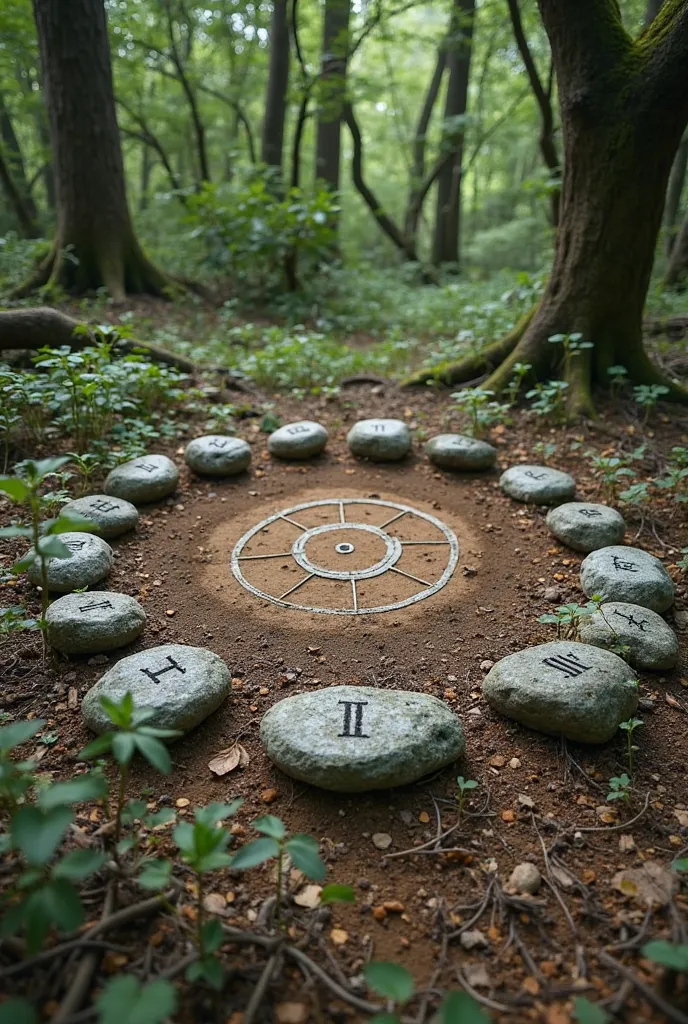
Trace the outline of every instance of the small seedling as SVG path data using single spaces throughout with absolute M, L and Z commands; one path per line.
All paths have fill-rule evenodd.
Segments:
M 610 790 L 606 796 L 607 801 L 623 800 L 628 801 L 630 797 L 630 778 L 625 772 L 620 776 L 610 778 L 609 782 Z
M 628 379 L 628 371 L 623 365 L 615 365 L 607 368 L 607 374 L 609 378 L 609 384 L 612 397 L 616 397 L 626 384 Z
M 514 405 L 517 399 L 524 379 L 532 369 L 532 364 L 519 362 L 516 362 L 512 369 L 513 376 L 506 389 L 507 398 L 510 405 Z
M 508 406 L 492 400 L 495 392 L 478 387 L 465 389 L 451 395 L 458 407 L 467 413 L 470 421 L 467 430 L 475 437 L 481 436 L 493 424 L 503 421 L 508 416 Z
M 526 392 L 525 398 L 531 402 L 532 411 L 537 415 L 549 420 L 554 423 L 562 423 L 565 419 L 565 399 L 569 385 L 567 381 L 559 380 L 553 380 L 545 382 L 540 382 L 532 389 Z
M 643 427 L 648 423 L 650 416 L 658 401 L 662 396 L 668 394 L 670 389 L 667 386 L 654 384 L 655 385 L 637 385 L 633 390 L 636 403 L 644 409 L 643 421 Z
M 590 1001 L 584 997 L 576 997 L 574 1000 L 573 1016 L 577 1024 L 610 1024 L 611 1018 L 607 1012 L 600 1006 Z
M 370 1020 L 370 1024 L 400 1024 L 400 1014 L 413 997 L 415 990 L 414 978 L 407 969 L 400 965 L 392 962 L 372 961 L 363 966 L 363 974 L 368 985 L 371 989 L 387 1001 L 385 1012 L 376 1015 Z M 450 992 L 445 997 L 440 1007 L 438 1018 L 439 1024 L 490 1024 L 490 1018 L 473 998 L 465 992 Z
M 662 940 L 654 940 L 645 944 L 641 951 L 644 956 L 674 972 L 688 973 L 688 944 L 676 944 Z
M 558 607 L 556 612 L 543 614 L 538 619 L 538 623 L 556 625 L 557 631 L 557 639 L 570 640 L 575 640 L 579 639 L 580 619 L 590 617 L 598 606 L 592 599 L 587 605 L 582 606 L 574 602 Z
M 633 744 L 633 735 L 636 729 L 644 725 L 643 721 L 637 718 L 632 718 L 626 721 L 621 722 L 619 728 L 625 731 L 627 735 L 627 749 L 628 771 L 632 775 L 633 759 L 633 752 L 639 750 L 638 746 Z
M 460 824 L 463 812 L 466 791 L 467 792 L 478 787 L 478 782 L 474 780 L 466 780 L 463 776 L 459 776 L 456 780 L 459 788 L 459 792 L 457 797 L 458 803 L 458 816 L 457 825 Z

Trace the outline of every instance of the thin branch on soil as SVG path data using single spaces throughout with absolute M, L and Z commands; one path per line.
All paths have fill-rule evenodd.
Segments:
M 279 953 L 275 952 L 270 957 L 266 963 L 258 981 L 247 1004 L 242 1016 L 242 1024 L 252 1024 L 267 991 L 279 958 Z
M 381 1005 L 371 1003 L 360 998 L 342 987 L 333 979 L 316 963 L 302 951 L 293 946 L 284 946 L 284 953 L 304 966 L 314 974 L 338 997 L 356 1008 L 368 1013 L 380 1013 L 383 1009 Z
M 78 1010 L 88 994 L 93 977 L 101 960 L 101 953 L 97 951 L 91 951 L 86 954 L 79 964 L 71 984 L 55 1013 L 50 1017 L 50 1024 L 64 1024 L 71 1015 Z M 104 923 L 111 915 L 111 910 L 116 898 L 116 884 L 113 880 L 108 887 L 103 908 L 101 922 Z
M 492 1010 L 506 1014 L 511 1014 L 516 1012 L 515 1008 L 496 1001 L 484 996 L 471 986 L 467 981 L 461 969 L 457 966 L 455 969 L 457 979 L 462 988 L 479 1003 Z M 528 1005 L 533 1005 L 530 999 Z
M 650 790 L 646 795 L 644 806 L 636 816 L 629 820 L 620 824 L 611 826 L 586 827 L 572 826 L 572 828 L 579 832 L 600 832 L 607 833 L 626 829 L 640 819 L 646 812 L 649 804 L 650 796 Z
M 688 1024 L 688 1017 L 666 1001 L 653 989 L 640 980 L 631 970 L 603 950 L 600 950 L 597 955 L 599 960 L 618 973 L 634 986 L 648 1003 L 665 1015 L 666 1020 L 671 1021 L 675 1024 Z

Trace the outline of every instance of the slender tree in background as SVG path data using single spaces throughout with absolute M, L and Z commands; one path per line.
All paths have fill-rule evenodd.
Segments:
M 672 167 L 667 190 L 664 219 L 664 223 L 666 235 L 666 253 L 671 256 L 678 233 L 679 209 L 688 166 L 688 132 L 682 139 Z
M 446 43 L 449 74 L 445 102 L 442 147 L 451 153 L 451 158 L 444 165 L 438 177 L 436 210 L 432 249 L 432 263 L 436 266 L 446 263 L 458 265 L 460 254 L 461 191 L 463 154 L 465 134 L 465 117 L 467 106 L 474 19 L 475 15 L 475 0 L 455 0 L 451 29 Z
M 341 119 L 344 106 L 346 89 L 346 72 L 349 43 L 350 0 L 326 0 L 324 13 L 320 78 L 318 84 L 318 111 L 316 137 L 316 178 L 320 179 L 333 191 L 339 191 L 340 177 Z
M 114 300 L 120 300 L 129 292 L 162 294 L 169 280 L 145 258 L 134 235 L 126 198 L 123 162 L 115 108 L 106 19 L 103 0 L 34 0 L 33 7 L 38 30 L 42 70 L 47 100 L 57 197 L 57 235 L 52 253 L 40 266 L 33 278 L 17 291 L 21 295 L 43 285 L 61 286 L 71 292 L 81 293 L 105 287 Z
M 261 145 L 261 161 L 270 168 L 274 168 L 278 175 L 282 173 L 283 148 L 289 77 L 290 55 L 290 40 L 288 19 L 287 0 L 273 0 L 273 6 L 270 29 L 270 54 L 267 86 Z
M 40 236 L 37 207 L 33 198 L 20 145 L 14 127 L 12 119 L 0 93 L 0 145 L 2 149 L 0 156 L 5 166 L 1 173 L 2 183 L 9 202 L 14 211 L 22 234 L 28 238 L 36 238 Z
M 415 245 L 421 209 L 418 199 L 418 193 L 425 175 L 427 139 L 430 123 L 439 93 L 447 61 L 447 49 L 446 40 L 442 40 L 438 47 L 435 65 L 414 134 L 409 194 L 405 219 L 405 233 L 410 242 Z
M 642 318 L 672 164 L 688 119 L 688 75 L 685 68 L 688 49 L 688 1 L 668 0 L 649 28 L 635 42 L 624 29 L 617 0 L 537 0 L 550 42 L 558 84 L 564 150 L 561 216 L 552 271 L 537 308 L 505 338 L 488 347 L 480 356 L 439 367 L 433 377 L 454 383 L 469 380 L 492 368 L 484 387 L 500 392 L 509 382 L 515 362 L 530 363 L 539 379 L 561 370 L 561 348 L 548 342 L 552 335 L 579 332 L 594 346 L 566 362 L 571 409 L 578 412 L 593 412 L 591 385 L 608 383 L 607 369 L 616 364 L 625 366 L 633 383 L 668 385 L 670 397 L 686 401 L 688 393 L 654 366 L 643 345 Z
M 664 281 L 664 287 L 676 290 L 684 290 L 688 285 L 688 213 L 686 213 L 680 229 L 673 245 Z

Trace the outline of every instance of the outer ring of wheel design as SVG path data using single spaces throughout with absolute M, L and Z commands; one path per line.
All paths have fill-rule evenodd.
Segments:
M 430 514 L 396 502 L 373 499 L 331 498 L 302 503 L 280 511 L 256 524 L 239 539 L 232 551 L 230 565 L 233 576 L 242 586 L 256 597 L 285 608 L 319 614 L 351 615 L 369 615 L 402 609 L 427 598 L 441 590 L 451 579 L 459 559 L 459 542 L 453 531 L 438 519 Z M 259 589 L 249 582 L 243 574 L 240 563 L 243 549 L 260 532 L 273 523 L 307 509 L 329 505 L 343 507 L 354 505 L 370 505 L 393 509 L 403 514 L 409 514 L 426 521 L 442 533 L 449 549 L 449 559 L 440 579 L 430 586 L 402 601 L 371 608 L 328 608 L 304 605 L 278 598 Z M 344 521 L 305 530 L 292 546 L 292 557 L 300 540 L 303 548 L 313 534 L 344 527 L 367 530 L 381 535 L 388 547 L 388 554 L 376 565 L 360 571 L 369 574 L 364 577 L 346 572 L 326 571 L 307 560 L 308 571 L 321 578 L 340 580 L 360 579 L 382 574 L 390 568 L 401 554 L 402 545 L 398 538 L 390 536 L 378 527 Z M 396 552 L 395 542 L 400 547 L 399 555 L 393 560 L 389 557 L 390 547 Z M 384 565 L 379 571 L 371 572 L 380 565 Z M 299 561 L 300 566 L 305 568 L 303 561 Z

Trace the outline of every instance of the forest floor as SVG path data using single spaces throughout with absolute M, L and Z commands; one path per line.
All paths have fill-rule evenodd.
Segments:
M 236 432 L 253 446 L 253 462 L 247 474 L 229 481 L 203 481 L 184 468 L 177 494 L 142 511 L 138 532 L 114 541 L 115 569 L 101 587 L 134 595 L 143 605 L 149 621 L 133 647 L 94 658 L 53 659 L 44 668 L 37 634 L 18 634 L 3 641 L 0 668 L 3 681 L 2 709 L 14 718 L 46 718 L 49 731 L 32 752 L 47 779 L 71 778 L 78 752 L 89 739 L 79 710 L 82 697 L 110 664 L 135 650 L 172 642 L 209 647 L 231 667 L 232 696 L 214 715 L 172 747 L 174 769 L 167 779 L 138 764 L 129 779 L 129 794 L 188 819 L 195 805 L 244 797 L 232 830 L 238 842 L 253 837 L 250 821 L 267 810 L 283 819 L 289 832 L 306 832 L 318 839 L 330 880 L 354 886 L 357 903 L 317 909 L 304 876 L 293 870 L 288 878 L 287 941 L 305 952 L 326 974 L 241 939 L 221 950 L 229 981 L 221 994 L 183 983 L 179 1024 L 365 1020 L 372 1001 L 359 972 L 369 959 L 396 961 L 413 972 L 418 989 L 403 1019 L 429 1021 L 439 992 L 461 987 L 473 992 L 496 1022 L 568 1024 L 577 993 L 601 1001 L 628 1024 L 688 1019 L 688 992 L 659 990 L 661 970 L 639 956 L 646 939 L 687 935 L 688 900 L 672 892 L 670 863 L 688 850 L 688 578 L 676 564 L 688 540 L 685 505 L 656 501 L 642 521 L 630 514 L 626 541 L 661 557 L 678 586 L 673 625 L 681 630 L 682 659 L 675 671 L 640 675 L 641 702 L 629 802 L 607 803 L 608 779 L 627 771 L 625 733 L 601 747 L 583 746 L 535 733 L 493 713 L 481 696 L 481 680 L 492 663 L 516 650 L 554 638 L 553 627 L 537 623 L 538 617 L 564 603 L 585 600 L 577 581 L 581 556 L 554 542 L 545 525 L 546 510 L 517 505 L 499 492 L 498 472 L 517 461 L 541 462 L 532 447 L 538 442 L 556 446 L 548 461 L 576 477 L 579 499 L 606 500 L 584 452 L 627 453 L 643 442 L 648 446 L 638 472 L 648 474 L 673 445 L 688 446 L 688 412 L 663 406 L 644 430 L 632 402 L 608 406 L 595 424 L 549 427 L 519 411 L 488 435 L 499 450 L 498 470 L 474 476 L 442 473 L 425 460 L 418 439 L 460 427 L 456 408 L 447 394 L 401 390 L 391 383 L 353 385 L 328 398 L 249 393 L 250 403 L 272 402 L 282 421 L 309 418 L 326 424 L 331 438 L 325 454 L 304 464 L 284 464 L 270 458 L 256 417 L 240 420 Z M 460 563 L 446 587 L 420 604 L 383 614 L 346 618 L 293 611 L 260 600 L 239 586 L 228 569 L 232 547 L 245 531 L 272 513 L 311 500 L 340 497 L 378 498 L 414 506 L 444 521 L 460 539 Z M 414 786 L 353 797 L 325 792 L 288 779 L 269 763 L 257 735 L 261 717 L 277 700 L 316 687 L 346 683 L 413 690 L 433 694 L 458 713 L 466 732 L 466 753 L 459 763 Z M 186 929 L 195 912 L 193 885 L 179 864 L 178 915 L 163 910 L 110 933 L 86 1007 L 69 1022 L 91 1020 L 89 1006 L 106 978 L 124 970 L 145 977 L 174 976 L 191 949 Z M 232 927 L 266 937 L 266 905 L 275 888 L 270 865 L 247 873 L 219 871 L 207 885 L 206 906 Z M 402 417 L 416 433 L 415 454 L 399 465 L 374 465 L 352 458 L 345 437 L 354 421 L 371 416 Z M 80 958 L 73 950 L 5 979 L 10 991 L 30 996 L 47 1020 L 54 1014 Z M 536 899 L 516 899 L 504 890 L 515 864 L 535 861 L 546 880 Z M 80 844 L 98 843 L 109 815 L 97 806 L 76 817 Z M 238 741 L 248 757 L 220 778 L 208 768 L 213 756 Z M 478 783 L 457 832 L 440 840 L 457 822 L 457 773 Z M 143 850 L 171 853 L 170 825 L 140 835 Z M 101 915 L 105 886 L 97 881 L 87 902 L 90 923 Z M 19 578 L 7 590 L 37 611 L 31 587 Z M 182 464 L 183 440 L 151 446 Z M 142 897 L 125 884 L 119 888 L 123 906 Z M 673 1015 L 645 998 L 647 992 L 673 1004 Z M 257 986 L 263 986 L 258 1009 L 245 1010 Z M 392 839 L 383 851 L 372 840 L 382 832 Z M 269 955 L 277 955 L 270 973 L 262 974 Z M 237 401 L 229 390 L 212 401 Z

